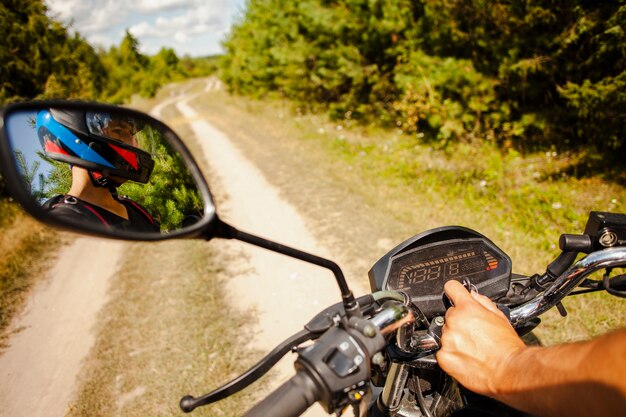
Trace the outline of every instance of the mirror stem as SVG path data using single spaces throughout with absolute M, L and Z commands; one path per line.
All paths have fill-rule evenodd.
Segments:
M 238 240 L 244 242 L 275 252 L 313 264 L 323 267 L 332 271 L 336 279 L 338 285 L 341 292 L 344 308 L 349 317 L 361 315 L 359 306 L 355 299 L 353 294 L 349 288 L 344 275 L 340 267 L 333 261 L 274 242 L 245 232 L 239 230 L 229 225 L 218 219 L 215 236 L 221 238 Z

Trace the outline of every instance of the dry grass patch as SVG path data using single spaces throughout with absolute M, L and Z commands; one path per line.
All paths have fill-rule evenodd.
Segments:
M 127 255 L 111 285 L 110 300 L 99 315 L 96 342 L 80 378 L 81 382 L 78 399 L 67 416 L 164 416 L 179 415 L 178 401 L 185 394 L 199 395 L 217 387 L 247 369 L 252 360 L 250 350 L 245 348 L 254 322 L 250 316 L 234 310 L 229 306 L 220 281 L 220 272 L 224 262 L 206 242 L 180 241 L 155 244 L 136 243 L 130 246 Z M 229 416 L 240 415 L 251 406 L 250 394 L 255 390 L 248 391 L 194 412 L 195 416 Z
M 10 334 L 6 333 L 12 319 L 21 309 L 28 293 L 37 280 L 45 277 L 45 268 L 51 257 L 57 251 L 51 250 L 61 243 L 61 239 L 54 231 L 39 223 L 21 211 L 15 203 L 4 200 L 0 202 L 0 251 L 2 255 L 0 259 L 0 347 L 6 347 Z

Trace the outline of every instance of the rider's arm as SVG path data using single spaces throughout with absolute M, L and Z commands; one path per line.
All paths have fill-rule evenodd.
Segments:
M 626 407 L 626 329 L 585 342 L 547 347 L 527 347 L 517 335 L 507 319 L 487 297 L 471 294 L 457 281 L 449 281 L 444 290 L 455 306 L 448 310 L 441 340 L 442 347 L 437 356 L 440 366 L 463 385 L 471 390 L 494 398 L 514 407 L 535 415 L 558 416 L 621 415 Z

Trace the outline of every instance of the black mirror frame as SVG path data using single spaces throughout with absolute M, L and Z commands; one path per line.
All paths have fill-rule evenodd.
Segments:
M 137 241 L 157 241 L 178 238 L 200 238 L 208 240 L 214 237 L 219 223 L 213 198 L 205 179 L 190 152 L 176 133 L 164 123 L 145 113 L 130 108 L 88 101 L 48 100 L 11 103 L 0 110 L 0 165 L 7 189 L 12 196 L 23 208 L 31 216 L 48 225 L 72 231 L 76 231 L 94 236 Z M 68 109 L 101 111 L 106 112 L 124 112 L 135 118 L 140 118 L 149 122 L 166 133 L 165 138 L 175 151 L 179 152 L 198 186 L 198 189 L 205 204 L 203 217 L 199 222 L 183 229 L 161 234 L 124 231 L 117 231 L 97 230 L 77 224 L 69 224 L 51 215 L 40 207 L 33 199 L 24 186 L 18 174 L 19 170 L 15 163 L 6 128 L 6 118 L 17 111 L 38 109 L 43 107 L 63 107 Z

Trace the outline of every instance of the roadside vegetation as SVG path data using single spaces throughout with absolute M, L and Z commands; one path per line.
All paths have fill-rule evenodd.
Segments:
M 49 16 L 42 0 L 4 1 L 0 7 L 0 33 L 5 40 L 0 47 L 0 57 L 4 63 L 0 69 L 0 103 L 23 99 L 44 98 L 67 98 L 103 101 L 118 104 L 125 103 L 134 93 L 148 98 L 154 96 L 160 87 L 166 83 L 210 74 L 215 71 L 217 63 L 215 57 L 194 58 L 187 56 L 179 58 L 171 48 L 163 48 L 152 57 L 139 52 L 139 41 L 128 31 L 119 45 L 113 45 L 107 50 L 94 48 L 80 34 Z
M 624 167 L 626 159 L 626 48 L 626 6 L 623 2 L 446 0 L 440 1 L 389 0 L 307 1 L 249 0 L 244 17 L 234 27 L 225 43 L 226 53 L 222 61 L 222 79 L 231 91 L 256 97 L 279 96 L 295 100 L 303 111 L 326 111 L 334 120 L 354 119 L 363 123 L 400 129 L 417 143 L 427 143 L 442 149 L 455 142 L 487 142 L 502 148 L 526 153 L 538 150 L 581 153 L 569 168 L 585 173 L 603 171 L 612 163 Z M 611 173 L 625 180 L 619 169 Z

